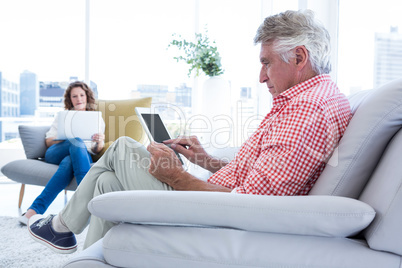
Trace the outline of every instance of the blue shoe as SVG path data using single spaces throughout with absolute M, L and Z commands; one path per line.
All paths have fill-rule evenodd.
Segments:
M 54 251 L 58 253 L 67 254 L 74 253 L 77 249 L 77 244 L 75 236 L 72 232 L 56 232 L 52 227 L 52 220 L 55 215 L 50 215 L 45 218 L 41 215 L 38 214 L 33 216 L 29 219 L 28 226 L 29 233 L 34 240 L 46 246 Z

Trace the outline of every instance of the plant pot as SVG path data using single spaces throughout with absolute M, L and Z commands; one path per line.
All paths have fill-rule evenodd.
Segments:
M 233 128 L 233 121 L 231 115 L 231 94 L 230 83 L 219 75 L 214 77 L 211 77 L 204 82 L 202 90 L 202 105 L 201 112 L 204 117 L 205 115 L 206 122 L 205 122 L 209 129 L 202 135 L 202 142 L 215 148 L 221 148 L 229 146 L 232 134 L 231 132 Z

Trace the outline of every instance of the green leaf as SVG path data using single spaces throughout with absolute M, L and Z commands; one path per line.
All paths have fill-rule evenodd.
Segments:
M 221 67 L 221 58 L 217 49 L 215 45 L 215 41 L 212 41 L 212 45 L 210 45 L 210 41 L 207 35 L 208 31 L 205 26 L 205 34 L 197 33 L 195 35 L 195 42 L 188 41 L 182 38 L 181 35 L 173 34 L 172 35 L 174 38 L 179 37 L 176 39 L 174 39 L 169 43 L 168 48 L 172 46 L 177 47 L 182 54 L 173 58 L 178 62 L 183 61 L 189 65 L 189 70 L 188 75 L 189 77 L 194 70 L 196 72 L 195 76 L 199 76 L 201 70 L 207 75 L 210 76 L 215 76 L 220 75 L 224 73 L 224 71 Z

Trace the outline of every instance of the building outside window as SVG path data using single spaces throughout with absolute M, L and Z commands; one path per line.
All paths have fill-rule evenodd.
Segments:
M 338 70 L 338 85 L 343 92 L 347 94 L 352 94 L 358 91 L 375 88 L 396 78 L 402 77 L 401 58 L 401 48 L 402 20 L 400 15 L 402 12 L 402 2 L 397 0 L 385 0 L 381 1 L 367 0 L 355 0 L 351 1 L 345 0 L 339 0 L 339 31 Z

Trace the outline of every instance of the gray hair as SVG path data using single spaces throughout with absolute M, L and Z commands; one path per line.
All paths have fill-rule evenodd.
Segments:
M 289 52 L 297 46 L 305 46 L 309 54 L 312 67 L 317 74 L 329 73 L 331 70 L 330 55 L 331 51 L 330 44 L 330 37 L 328 32 L 321 23 L 314 19 L 314 13 L 310 10 L 301 10 L 299 11 L 288 11 L 275 15 L 266 18 L 260 26 L 254 39 L 255 44 L 261 43 L 273 45 L 273 50 L 280 55 L 281 59 L 288 63 L 290 59 L 293 55 Z

